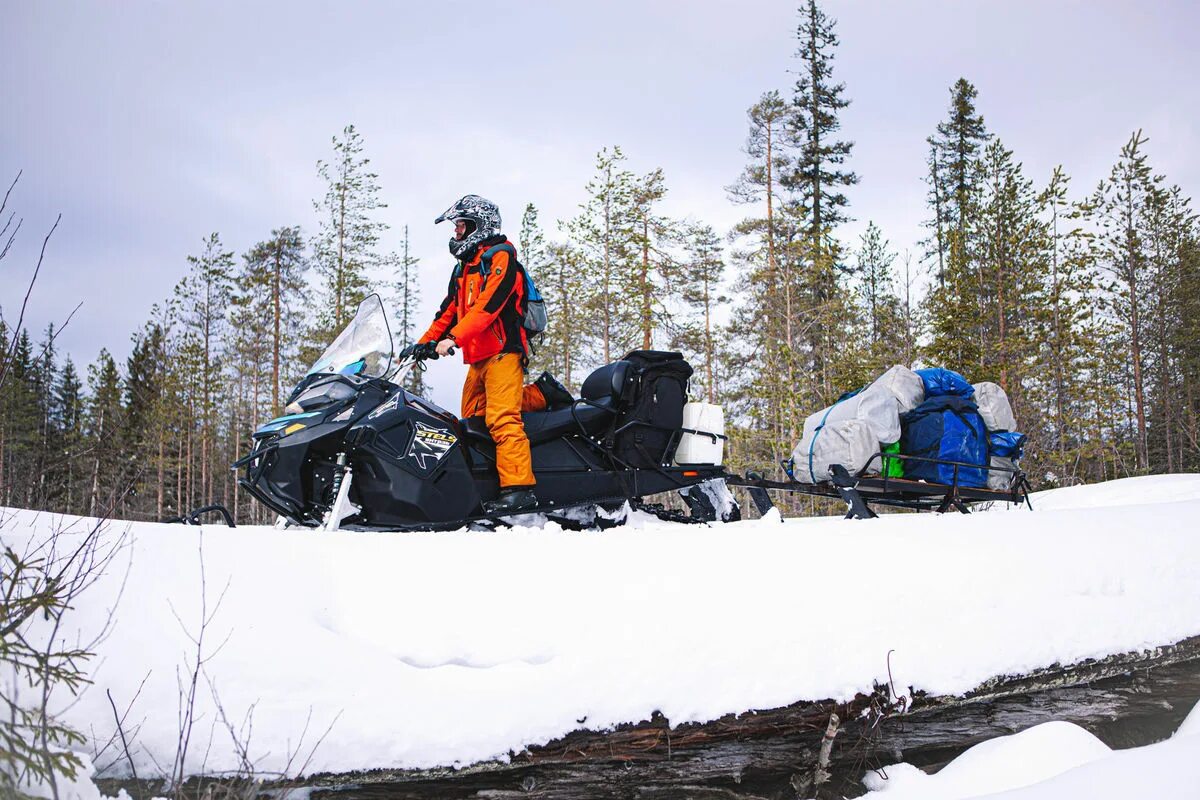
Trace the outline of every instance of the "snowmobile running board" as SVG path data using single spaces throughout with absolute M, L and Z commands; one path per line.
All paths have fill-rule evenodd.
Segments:
M 726 479 L 727 485 L 745 487 L 761 516 L 775 506 L 768 493 L 768 489 L 844 500 L 847 505 L 846 519 L 869 519 L 877 516 L 871 504 L 942 513 L 952 510 L 970 514 L 969 504 L 985 502 L 1005 502 L 1032 507 L 1029 495 L 1031 488 L 1024 473 L 1011 468 L 991 467 L 912 456 L 888 454 L 891 459 L 929 462 L 953 468 L 953 482 L 946 484 L 867 474 L 871 467 L 870 463 L 856 474 L 852 474 L 841 465 L 830 465 L 832 480 L 818 483 L 805 483 L 792 479 L 780 481 L 766 479 L 758 472 L 748 472 L 744 478 L 734 475 Z M 960 485 L 959 468 L 988 471 L 992 470 L 1012 473 L 1008 489 L 993 489 Z

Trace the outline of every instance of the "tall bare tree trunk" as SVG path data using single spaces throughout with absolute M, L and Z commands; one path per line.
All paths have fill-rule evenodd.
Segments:
M 272 416 L 278 415 L 280 411 L 280 401 L 281 317 L 282 313 L 281 304 L 281 273 L 282 269 L 281 258 L 281 245 L 277 238 L 276 245 L 272 292 L 273 328 L 272 355 Z M 256 381 L 255 411 L 258 411 L 257 385 Z
M 649 276 L 649 253 L 648 212 L 643 217 L 643 232 L 641 272 L 642 314 L 643 349 L 648 350 L 652 348 L 651 287 Z
M 609 196 L 611 192 L 611 174 L 612 170 L 611 164 L 606 167 L 606 185 L 608 189 L 605 194 L 604 209 L 605 231 L 604 240 L 603 317 L 603 360 L 606 364 L 611 362 L 610 344 L 611 328 L 611 311 L 610 292 L 611 270 L 611 200 Z

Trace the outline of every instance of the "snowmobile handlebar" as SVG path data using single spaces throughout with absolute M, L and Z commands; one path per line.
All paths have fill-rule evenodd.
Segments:
M 437 351 L 437 342 L 424 342 L 426 343 L 412 344 L 408 345 L 397 355 L 402 363 L 410 359 L 415 362 L 425 360 L 437 360 L 440 356 Z M 448 355 L 454 355 L 456 352 L 456 345 L 452 343 L 448 350 Z

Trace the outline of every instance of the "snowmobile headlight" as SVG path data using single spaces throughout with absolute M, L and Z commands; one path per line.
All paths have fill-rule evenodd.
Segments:
M 304 392 L 285 408 L 286 413 L 299 413 L 325 407 L 332 404 L 353 398 L 356 393 L 354 389 L 339 381 L 331 381 L 311 387 Z

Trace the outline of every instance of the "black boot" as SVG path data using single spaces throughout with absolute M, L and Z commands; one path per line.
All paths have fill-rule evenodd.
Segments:
M 537 507 L 538 501 L 533 491 L 528 488 L 506 488 L 500 490 L 499 498 L 485 503 L 485 510 L 490 514 L 496 514 L 513 513 Z
M 574 402 L 574 398 L 562 383 L 552 376 L 548 371 L 544 371 L 534 384 L 542 393 L 547 403 L 547 409 L 552 410 L 571 406 Z

